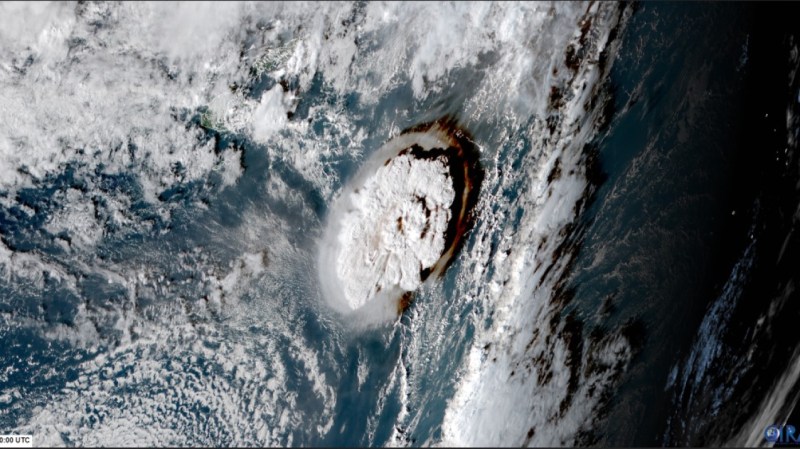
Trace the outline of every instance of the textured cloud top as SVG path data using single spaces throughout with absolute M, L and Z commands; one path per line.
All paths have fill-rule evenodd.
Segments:
M 450 123 L 441 121 L 416 127 L 391 140 L 372 157 L 344 190 L 332 208 L 320 258 L 320 275 L 331 305 L 338 310 L 346 312 L 364 309 L 381 317 L 390 317 L 407 307 L 410 296 L 432 273 L 440 274 L 453 256 L 469 225 L 470 211 L 476 202 L 482 171 L 478 163 L 476 149 L 464 132 Z

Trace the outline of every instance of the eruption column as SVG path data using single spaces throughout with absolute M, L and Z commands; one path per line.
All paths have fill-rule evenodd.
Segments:
M 469 228 L 483 175 L 478 159 L 478 151 L 467 133 L 449 120 L 443 119 L 433 123 L 420 125 L 407 130 L 388 142 L 370 158 L 345 188 L 332 206 L 320 251 L 319 268 L 324 294 L 333 307 L 343 313 L 359 312 L 385 318 L 396 316 L 409 305 L 413 292 L 433 274 L 441 275 L 458 251 Z

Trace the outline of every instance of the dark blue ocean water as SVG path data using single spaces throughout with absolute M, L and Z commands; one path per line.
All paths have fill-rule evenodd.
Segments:
M 629 25 L 611 78 L 616 99 L 614 116 L 607 133 L 598 140 L 603 170 L 609 176 L 598 190 L 595 202 L 584 218 L 587 225 L 585 241 L 572 276 L 578 313 L 596 322 L 601 329 L 632 323 L 643 323 L 639 351 L 610 403 L 608 419 L 594 442 L 615 445 L 709 445 L 729 441 L 759 406 L 760 396 L 750 394 L 767 387 L 786 365 L 779 354 L 798 343 L 794 335 L 779 344 L 760 342 L 761 353 L 750 374 L 764 384 L 740 385 L 735 377 L 749 375 L 738 368 L 755 343 L 740 343 L 742 336 L 753 335 L 758 312 L 769 305 L 777 287 L 797 276 L 787 273 L 762 281 L 773 273 L 777 247 L 770 242 L 767 229 L 786 229 L 787 217 L 776 216 L 784 206 L 770 202 L 771 211 L 765 211 L 766 197 L 781 195 L 791 211 L 796 205 L 796 190 L 776 180 L 798 176 L 780 169 L 794 158 L 786 149 L 785 107 L 792 102 L 793 88 L 785 85 L 786 71 L 786 24 L 773 17 L 790 12 L 741 4 L 640 4 Z M 695 332 L 714 301 L 720 296 L 753 238 L 764 257 L 758 266 L 745 266 L 746 281 L 734 287 L 745 298 L 734 305 L 742 316 L 729 328 L 713 329 L 722 343 L 722 358 L 709 358 L 714 367 L 698 385 L 740 388 L 721 409 L 703 408 L 707 397 L 717 392 L 703 387 L 687 402 L 668 386 L 673 367 L 680 366 L 696 341 Z M 796 300 L 784 313 L 796 314 Z M 775 322 L 774 333 L 783 334 L 782 325 Z

